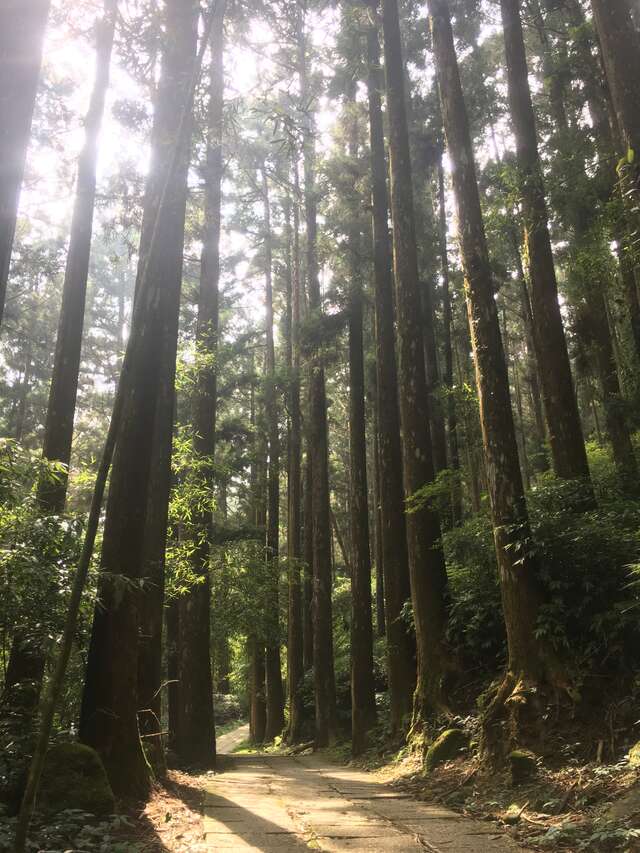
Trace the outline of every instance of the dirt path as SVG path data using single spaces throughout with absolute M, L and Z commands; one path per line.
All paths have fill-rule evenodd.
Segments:
M 233 752 L 241 743 L 249 738 L 250 732 L 250 725 L 246 724 L 228 733 L 217 738 L 216 743 L 216 751 L 218 756 L 227 755 Z
M 379 782 L 368 772 L 333 765 L 321 756 L 309 755 L 297 757 L 258 755 L 221 755 L 218 774 L 206 784 L 205 815 L 207 851 L 300 851 L 307 850 L 377 852 L 396 851 L 440 853 L 515 853 L 523 849 L 487 824 L 466 819 L 438 806 L 422 803 Z M 220 738 L 221 754 L 230 741 Z M 239 730 L 225 737 L 237 736 L 239 742 L 244 739 Z

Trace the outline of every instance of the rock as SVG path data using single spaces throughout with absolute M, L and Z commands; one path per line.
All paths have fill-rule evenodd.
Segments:
M 425 770 L 430 771 L 443 762 L 450 760 L 458 756 L 460 752 L 468 747 L 469 741 L 469 737 L 463 730 L 457 729 L 449 729 L 442 733 L 431 745 L 426 752 L 425 761 Z
M 636 785 L 630 791 L 615 802 L 610 806 L 606 813 L 607 818 L 613 820 L 626 820 L 640 813 L 640 786 Z
M 88 746 L 76 743 L 62 743 L 52 747 L 47 754 L 38 799 L 38 808 L 46 813 L 54 814 L 67 809 L 76 809 L 99 816 L 113 814 L 115 810 L 115 800 L 103 765 L 97 753 Z
M 518 785 L 530 780 L 537 773 L 537 762 L 534 754 L 523 750 L 514 750 L 508 756 L 511 773 L 512 781 L 514 785 Z
M 628 756 L 630 767 L 635 768 L 640 768 L 640 740 L 629 750 Z
M 506 825 L 515 825 L 520 821 L 523 810 L 522 807 L 517 804 L 511 804 L 501 816 L 501 818 Z

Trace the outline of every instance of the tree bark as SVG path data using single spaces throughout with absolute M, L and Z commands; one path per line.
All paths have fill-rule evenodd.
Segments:
M 391 174 L 391 205 L 393 224 L 393 251 L 396 303 L 398 369 L 405 497 L 410 498 L 434 479 L 433 460 L 429 426 L 430 420 L 422 335 L 420 297 L 413 203 L 413 192 L 405 98 L 405 81 L 397 0 L 383 0 L 383 25 Z M 447 584 L 445 563 L 440 541 L 441 534 L 438 514 L 427 501 L 406 516 L 410 578 L 417 651 L 417 684 L 414 699 L 414 722 L 420 722 L 444 706 L 443 680 L 446 668 L 445 633 L 447 618 L 446 606 Z
M 539 684 L 544 674 L 543 654 L 535 635 L 536 621 L 541 596 L 535 559 L 528 547 L 530 533 L 508 385 L 508 379 L 494 295 L 491 269 L 480 203 L 471 139 L 456 57 L 448 3 L 444 0 L 429 0 L 433 46 L 448 149 L 451 160 L 467 301 L 479 396 L 484 448 L 500 582 L 509 653 L 507 677 L 488 718 L 492 720 L 504 709 L 504 701 L 514 690 L 532 683 Z
M 313 531 L 312 508 L 312 482 L 311 459 L 308 436 L 307 435 L 303 495 L 303 555 L 304 559 L 303 571 L 303 659 L 305 672 L 311 671 L 313 665 L 313 590 Z
M 348 347 L 349 351 L 349 458 L 351 554 L 351 660 L 352 752 L 355 757 L 366 750 L 367 734 L 376 721 L 375 691 L 373 665 L 373 639 L 371 581 L 371 554 L 370 550 L 367 469 L 363 312 L 363 293 L 360 269 L 362 250 L 362 237 L 358 224 L 358 209 L 361 203 L 361 197 L 354 192 L 351 199 L 350 224 L 347 236 L 349 279 Z M 358 151 L 358 121 L 353 112 L 355 105 L 355 81 L 350 81 L 345 107 L 349 112 L 347 117 L 348 155 L 352 163 L 357 163 Z
M 456 403 L 454 394 L 452 334 L 453 330 L 453 315 L 452 311 L 450 273 L 448 257 L 447 225 L 445 183 L 445 175 L 441 157 L 438 166 L 438 190 L 439 232 L 442 276 L 443 280 L 443 318 L 444 328 L 443 343 L 445 358 L 443 379 L 447 395 L 446 407 L 447 421 L 449 466 L 458 478 L 453 481 L 451 506 L 453 526 L 457 526 L 462 518 L 462 498 L 460 476 L 460 463 Z
M 252 743 L 258 745 L 265 742 L 266 722 L 265 669 L 264 650 L 255 637 L 249 637 L 248 644 L 250 701 L 250 738 Z
M 317 345 L 310 356 L 308 445 L 311 456 L 311 491 L 313 538 L 313 639 L 315 706 L 315 738 L 317 747 L 327 746 L 335 740 L 337 723 L 333 651 L 331 530 L 329 501 L 327 405 L 322 347 Z M 315 179 L 315 145 L 312 115 L 309 105 L 312 101 L 308 78 L 307 41 L 304 30 L 306 3 L 298 19 L 298 37 L 300 85 L 300 100 L 305 111 L 303 133 L 305 214 L 307 234 L 306 272 L 310 313 L 317 318 L 322 314 L 322 303 L 319 284 L 317 250 L 317 203 Z
M 15 233 L 20 195 L 41 68 L 44 36 L 50 9 L 50 0 L 4 0 L 0 12 L 0 325 L 2 324 L 13 244 Z
M 398 382 L 395 344 L 392 257 L 388 222 L 389 218 L 387 175 L 381 95 L 383 87 L 378 26 L 374 21 L 378 2 L 371 2 L 372 21 L 367 31 L 368 53 L 368 86 L 372 187 L 372 212 L 374 263 L 375 334 L 376 358 L 376 398 L 382 564 L 387 645 L 387 676 L 390 699 L 390 727 L 393 735 L 399 734 L 412 708 L 412 697 L 415 686 L 415 644 L 403 615 L 403 608 L 411 596 L 408 561 L 398 397 Z
M 199 505 L 195 510 L 193 520 L 194 541 L 190 559 L 193 575 L 201 580 L 178 603 L 179 614 L 178 673 L 179 691 L 178 722 L 175 752 L 180 761 L 191 766 L 211 767 L 215 760 L 215 737 L 210 630 L 211 622 L 211 599 L 210 566 L 213 537 L 214 465 L 216 445 L 219 312 L 220 246 L 223 163 L 222 150 L 224 87 L 224 21 L 226 2 L 217 2 L 212 25 L 206 160 L 204 168 L 204 218 L 196 344 L 197 372 L 193 416 L 193 449 L 199 480 L 206 492 L 208 506 Z
M 131 332 L 141 341 L 123 399 L 106 512 L 98 595 L 100 604 L 95 611 L 83 697 L 80 726 L 81 740 L 99 750 L 115 794 L 122 798 L 136 798 L 147 794 L 148 774 L 138 735 L 138 643 L 140 595 L 139 586 L 144 564 L 150 490 L 158 469 L 152 470 L 152 463 L 162 467 L 168 481 L 171 461 L 170 440 L 163 455 L 149 436 L 157 437 L 161 431 L 159 412 L 167 418 L 163 435 L 170 430 L 172 412 L 166 405 L 166 388 L 173 383 L 177 342 L 191 125 L 191 82 L 194 72 L 199 4 L 193 0 L 168 0 L 165 4 L 167 35 L 163 53 L 163 66 L 154 122 L 154 156 L 148 183 L 141 246 L 137 299 L 143 300 L 135 314 L 137 326 Z M 147 278 L 154 284 L 145 290 L 140 285 Z M 179 158 L 175 162 L 175 145 L 179 143 Z M 157 505 L 157 512 L 166 514 L 166 509 Z
M 281 672 L 279 627 L 279 516 L 280 443 L 275 368 L 274 322 L 272 273 L 273 259 L 269 186 L 266 171 L 263 166 L 261 175 L 264 224 L 266 332 L 265 388 L 265 411 L 267 422 L 268 448 L 268 501 L 266 551 L 268 586 L 266 601 L 269 630 L 266 651 L 266 688 L 267 718 L 265 738 L 269 742 L 282 732 L 284 725 L 284 696 Z
M 290 372 L 289 400 L 290 416 L 288 489 L 288 532 L 287 549 L 289 590 L 288 613 L 287 673 L 289 711 L 289 724 L 288 739 L 291 744 L 301 740 L 304 711 L 301 690 L 304 675 L 303 632 L 303 604 L 301 571 L 302 557 L 302 432 L 300 386 L 301 355 L 300 350 L 301 294 L 300 243 L 300 222 L 298 164 L 296 159 L 294 163 L 294 192 L 293 205 L 289 204 L 287 214 L 287 226 L 289 242 L 289 286 L 290 324 L 289 328 L 290 344 L 289 368 Z M 290 207 L 293 207 L 293 226 L 290 220 Z
M 378 437 L 378 421 L 374 405 L 373 426 L 373 448 L 372 452 L 373 458 L 373 513 L 375 537 L 375 592 L 376 614 L 376 631 L 378 637 L 386 637 L 385 600 L 383 565 L 382 518 L 381 507 L 380 484 L 379 442 Z
M 549 433 L 549 440 L 555 472 L 560 478 L 584 480 L 592 501 L 589 470 L 558 299 L 557 283 L 548 225 L 548 215 L 536 131 L 536 124 L 528 81 L 528 72 L 518 0 L 501 0 L 501 5 L 508 78 L 509 99 L 516 142 L 526 246 L 530 267 L 532 317 L 534 325 L 534 339 Z

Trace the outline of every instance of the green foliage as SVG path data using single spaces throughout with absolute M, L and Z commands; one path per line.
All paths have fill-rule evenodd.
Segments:
M 538 636 L 559 652 L 569 665 L 577 681 L 597 664 L 607 663 L 610 671 L 637 663 L 637 650 L 640 646 L 640 505 L 606 489 L 607 477 L 599 482 L 599 507 L 587 512 L 570 509 L 579 505 L 581 486 L 548 476 L 529 495 L 533 547 L 538 558 L 540 575 L 546 594 L 537 625 Z M 490 659 L 497 663 L 504 655 L 504 633 L 491 527 L 488 517 L 474 516 L 460 527 L 446 533 L 443 538 L 448 561 L 451 595 L 450 642 L 461 650 L 468 661 L 484 666 Z M 609 473 L 610 465 L 600 460 L 604 474 Z
M 64 475 L 60 465 L 47 462 L 38 454 L 10 440 L 1 440 L 0 445 L 0 585 L 3 591 L 3 605 L 0 617 L 0 630 L 4 637 L 3 648 L 7 648 L 17 626 L 26 625 L 30 627 L 29 641 L 46 646 L 60 629 L 74 569 L 78 559 L 83 524 L 80 518 L 69 515 L 43 515 L 37 501 L 37 486 L 42 479 L 55 480 Z

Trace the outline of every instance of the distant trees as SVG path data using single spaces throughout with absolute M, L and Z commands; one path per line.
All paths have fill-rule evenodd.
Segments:
M 60 515 L 64 512 L 74 425 L 84 323 L 86 295 L 92 239 L 96 188 L 96 175 L 100 135 L 108 85 L 117 14 L 117 0 L 105 0 L 103 17 L 96 23 L 96 67 L 94 87 L 85 121 L 85 142 L 79 159 L 74 206 L 64 280 L 51 384 L 44 428 L 43 456 L 47 461 L 60 463 L 63 467 L 55 480 L 48 477 L 41 478 L 38 488 L 38 504 L 43 514 Z M 46 639 L 28 631 L 15 634 L 5 680 L 9 689 L 29 681 L 30 689 L 21 691 L 20 702 L 23 710 L 32 712 L 37 705 L 46 659 Z
M 0 11 L 0 127 L 0 253 L 0 326 L 3 317 L 19 200 L 42 61 L 43 40 L 50 9 L 50 0 L 5 0 Z

